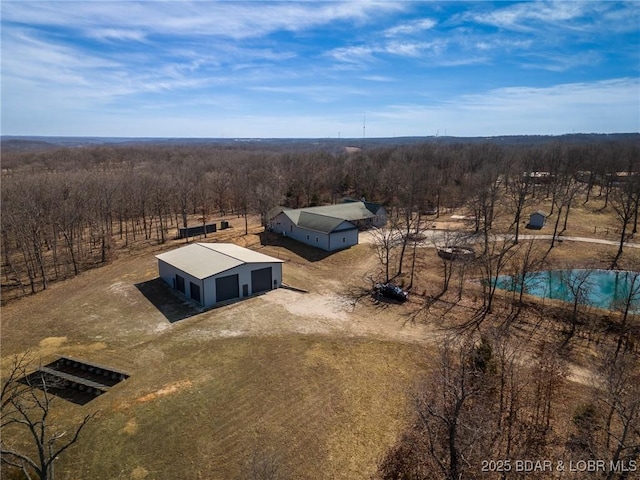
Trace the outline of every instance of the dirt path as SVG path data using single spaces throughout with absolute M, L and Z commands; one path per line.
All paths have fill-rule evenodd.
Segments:
M 445 230 L 439 229 L 437 230 L 426 230 L 422 233 L 426 238 L 417 244 L 423 247 L 428 247 L 436 245 L 442 245 L 447 242 L 448 237 L 454 233 L 469 233 L 458 230 Z M 556 241 L 568 241 L 599 244 L 602 245 L 619 246 L 619 241 L 588 237 L 568 236 L 560 235 L 556 237 Z M 520 234 L 518 238 L 521 240 L 552 240 L 554 235 L 544 234 Z M 360 232 L 359 243 L 370 244 L 375 243 L 374 234 L 370 231 Z M 464 239 L 471 243 L 480 240 L 480 236 L 470 234 Z M 514 235 L 508 234 L 493 235 L 494 238 L 502 240 L 515 237 Z M 626 242 L 622 246 L 632 248 L 640 248 L 640 243 Z

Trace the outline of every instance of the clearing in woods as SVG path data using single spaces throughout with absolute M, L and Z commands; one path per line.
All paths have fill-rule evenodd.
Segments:
M 253 464 L 271 465 L 288 478 L 347 479 L 371 477 L 385 451 L 393 445 L 409 418 L 412 389 L 417 378 L 428 370 L 435 348 L 445 331 L 438 322 L 412 319 L 421 302 L 417 297 L 402 305 L 375 302 L 366 295 L 355 301 L 381 270 L 372 244 L 365 241 L 353 248 L 330 255 L 273 238 L 263 246 L 255 223 L 249 236 L 238 235 L 233 241 L 285 260 L 283 278 L 286 283 L 309 293 L 284 288 L 206 312 L 170 293 L 158 279 L 155 253 L 181 245 L 172 241 L 56 284 L 41 293 L 8 304 L 2 311 L 2 365 L 5 369 L 14 354 L 29 351 L 45 363 L 63 354 L 129 372 L 130 378 L 84 406 L 69 404 L 54 412 L 57 423 L 76 422 L 90 411 L 99 411 L 99 417 L 88 425 L 80 441 L 55 466 L 60 478 L 159 478 L 230 479 L 251 477 Z M 415 292 L 437 290 L 441 266 L 433 248 L 420 246 L 420 279 Z M 572 377 L 576 392 L 588 379 L 588 369 L 576 364 Z M 611 247 L 596 244 L 584 256 L 605 258 Z M 559 258 L 580 256 L 567 245 L 552 252 Z
M 66 478 L 247 478 L 255 461 L 270 462 L 290 478 L 366 478 L 375 472 L 378 460 L 393 443 L 408 417 L 409 395 L 415 375 L 427 368 L 431 343 L 440 333 L 428 324 L 406 324 L 410 305 L 376 305 L 367 297 L 354 305 L 354 294 L 377 264 L 371 246 L 364 244 L 314 262 L 312 250 L 307 259 L 281 246 L 259 246 L 259 237 L 250 235 L 243 242 L 270 255 L 285 258 L 284 281 L 309 293 L 282 289 L 205 312 L 166 291 L 165 305 L 155 305 L 149 291 L 165 288 L 157 283 L 157 266 L 153 251 L 118 260 L 3 307 L 2 365 L 6 368 L 14 354 L 28 350 L 45 363 L 62 354 L 127 371 L 132 376 L 82 407 L 59 400 L 65 407 L 55 411 L 57 423 L 73 422 L 88 412 L 98 410 L 100 416 L 86 427 L 80 442 L 56 464 L 57 474 Z

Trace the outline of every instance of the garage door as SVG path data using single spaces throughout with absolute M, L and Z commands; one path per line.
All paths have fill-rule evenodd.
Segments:
M 239 287 L 238 274 L 221 277 L 216 279 L 216 301 L 219 302 L 239 297 Z
M 272 273 L 272 267 L 265 268 L 251 271 L 252 292 L 255 293 L 265 291 L 271 289 Z

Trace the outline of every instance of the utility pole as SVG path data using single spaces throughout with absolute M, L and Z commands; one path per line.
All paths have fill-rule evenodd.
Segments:
M 366 114 L 363 114 L 363 141 L 366 137 Z

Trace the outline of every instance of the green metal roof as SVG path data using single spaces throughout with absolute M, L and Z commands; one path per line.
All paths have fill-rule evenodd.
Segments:
M 296 224 L 300 227 L 307 229 L 325 233 L 331 233 L 337 231 L 341 231 L 355 229 L 355 225 L 343 219 L 325 215 L 318 214 L 303 210 L 299 212 L 299 216 Z M 290 212 L 284 212 L 288 214 Z
M 273 218 L 283 212 L 293 223 L 300 227 L 316 231 L 327 233 L 338 231 L 348 230 L 358 228 L 352 222 L 359 221 L 374 217 L 382 205 L 369 202 L 354 201 L 339 204 L 304 208 L 300 209 L 291 209 L 284 207 L 279 207 L 272 210 L 269 214 L 269 218 Z
M 339 218 L 343 220 L 352 221 L 364 220 L 365 219 L 375 217 L 375 213 L 367 207 L 366 202 L 351 202 L 339 204 L 305 208 L 300 210 L 307 212 Z

